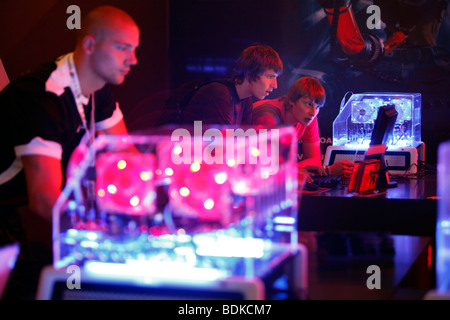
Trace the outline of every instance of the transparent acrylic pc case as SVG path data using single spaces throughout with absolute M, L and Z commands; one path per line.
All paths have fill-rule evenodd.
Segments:
M 353 94 L 341 109 L 333 124 L 333 146 L 347 146 L 353 148 L 366 148 L 369 146 L 375 120 L 377 116 L 378 110 L 382 106 L 394 104 L 398 114 L 393 133 L 390 140 L 387 144 L 388 148 L 391 146 L 402 147 L 412 147 L 416 148 L 421 142 L 421 94 L 417 93 L 382 93 L 365 93 Z
M 217 127 L 206 129 L 194 127 L 169 131 L 157 130 L 150 135 L 100 136 L 94 142 L 90 153 L 85 145 L 78 147 L 71 159 L 68 171 L 68 181 L 53 210 L 54 267 L 58 269 L 73 264 L 106 272 L 105 266 L 117 268 L 137 274 L 141 271 L 153 275 L 170 273 L 170 277 L 198 276 L 202 278 L 215 279 L 236 275 L 252 276 L 277 256 L 277 252 L 297 245 L 298 186 L 302 187 L 296 167 L 297 143 L 293 127 L 257 130 L 253 127 L 238 129 Z

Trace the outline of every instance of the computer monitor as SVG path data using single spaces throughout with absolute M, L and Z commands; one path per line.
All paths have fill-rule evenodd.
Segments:
M 386 146 L 389 139 L 392 134 L 398 114 L 396 110 L 395 105 L 386 105 L 379 108 L 376 120 L 375 120 L 371 138 L 370 147 L 369 149 L 378 146 Z M 391 188 L 397 186 L 397 182 L 391 182 L 389 178 L 387 168 L 388 164 L 386 164 L 385 159 L 385 152 L 386 148 L 382 148 L 384 151 L 372 153 L 373 154 L 366 153 L 364 160 L 379 159 L 381 162 L 379 172 L 377 187 Z
M 392 135 L 395 124 L 398 114 L 396 110 L 395 105 L 389 105 L 383 106 L 379 108 L 377 117 L 375 121 L 374 126 L 372 133 L 370 145 L 386 145 L 389 139 L 390 135 Z

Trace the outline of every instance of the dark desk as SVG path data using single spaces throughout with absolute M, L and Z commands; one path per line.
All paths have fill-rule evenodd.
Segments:
M 347 187 L 339 185 L 334 189 L 325 189 L 312 192 L 304 190 L 301 194 L 298 218 L 298 230 L 303 231 L 339 231 L 362 232 L 389 232 L 396 234 L 426 236 L 433 237 L 435 232 L 437 207 L 436 192 L 436 174 L 431 174 L 421 178 L 404 178 L 390 179 L 398 182 L 398 187 L 382 190 L 375 194 L 369 195 L 360 195 L 347 192 Z
M 376 194 L 365 196 L 348 193 L 347 188 L 341 185 L 334 189 L 324 189 L 312 192 L 306 190 L 301 193 L 298 221 L 300 241 L 307 246 L 309 254 L 309 298 L 314 300 L 319 299 L 421 299 L 425 293 L 434 286 L 434 257 L 433 253 L 437 206 L 436 193 L 436 174 L 419 178 L 403 179 L 390 179 L 399 183 L 396 188 L 381 190 Z M 380 291 L 367 289 L 366 281 L 369 276 L 366 271 L 369 265 L 378 265 L 381 270 L 382 283 Z

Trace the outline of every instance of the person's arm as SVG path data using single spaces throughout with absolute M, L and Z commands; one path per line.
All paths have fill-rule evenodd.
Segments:
M 320 142 L 319 141 L 315 142 L 302 142 L 303 156 L 303 160 L 297 163 L 297 168 L 305 170 L 314 176 L 319 175 L 317 176 L 322 176 L 327 174 L 321 166 L 321 159 Z
M 346 160 L 342 160 L 335 163 L 327 167 L 321 167 L 321 160 L 320 141 L 315 143 L 303 143 L 303 153 L 304 159 L 298 163 L 298 168 L 303 168 L 320 176 L 325 175 L 343 175 L 350 176 L 352 172 L 353 168 L 353 162 Z
M 22 156 L 23 167 L 26 178 L 29 203 L 30 210 L 42 217 L 48 221 L 52 221 L 52 210 L 53 206 L 61 192 L 63 181 L 62 169 L 60 160 L 55 158 L 39 155 L 30 155 L 28 156 Z
M 298 139 L 302 141 L 303 160 L 298 163 L 298 169 L 305 169 L 312 174 L 320 176 L 327 175 L 327 173 L 323 167 L 321 167 L 321 155 L 320 142 L 318 122 L 316 117 L 311 124 L 306 127 L 302 134 L 302 125 L 300 124 L 297 125 L 298 135 Z
M 318 141 L 316 142 L 303 142 L 302 145 L 303 155 L 303 159 L 304 160 L 300 161 L 300 166 L 303 167 L 310 165 L 315 166 L 320 166 L 321 164 L 321 157 L 320 142 Z
M 352 173 L 353 169 L 353 162 L 352 162 L 348 160 L 341 160 L 328 167 L 330 168 L 329 169 L 329 174 L 334 175 L 344 175 L 348 177 L 350 177 Z
M 128 134 L 128 132 L 124 119 L 122 118 L 118 123 L 111 127 L 107 128 L 104 129 L 97 132 L 97 135 L 107 134 L 110 135 L 117 135 Z M 128 148 L 127 148 L 129 152 L 138 152 L 138 150 L 135 145 L 131 144 L 130 144 Z
M 98 131 L 97 134 L 107 134 L 116 135 L 127 134 L 128 132 L 123 117 L 118 123 L 111 127 L 103 129 Z

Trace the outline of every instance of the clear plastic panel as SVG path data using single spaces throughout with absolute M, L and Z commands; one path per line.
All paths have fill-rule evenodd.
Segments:
M 217 127 L 197 128 L 179 128 L 175 130 L 159 130 L 147 135 L 101 136 L 95 140 L 90 153 L 85 145 L 78 147 L 70 161 L 67 184 L 53 209 L 54 241 L 54 267 L 59 268 L 72 264 L 84 265 L 97 263 L 157 267 L 161 270 L 191 270 L 192 274 L 208 269 L 218 277 L 234 275 L 252 275 L 258 267 L 273 258 L 279 246 L 297 246 L 297 232 L 298 189 L 303 186 L 303 178 L 299 182 L 297 163 L 297 144 L 294 127 L 259 129 L 251 127 L 240 129 Z
M 354 148 L 366 148 L 370 145 L 371 136 L 379 107 L 387 105 L 394 105 L 398 114 L 392 137 L 386 146 L 407 147 L 417 147 L 421 141 L 421 94 L 417 93 L 395 93 L 388 92 L 384 93 L 361 93 L 352 95 L 341 109 L 333 124 L 333 146 L 348 146 Z

